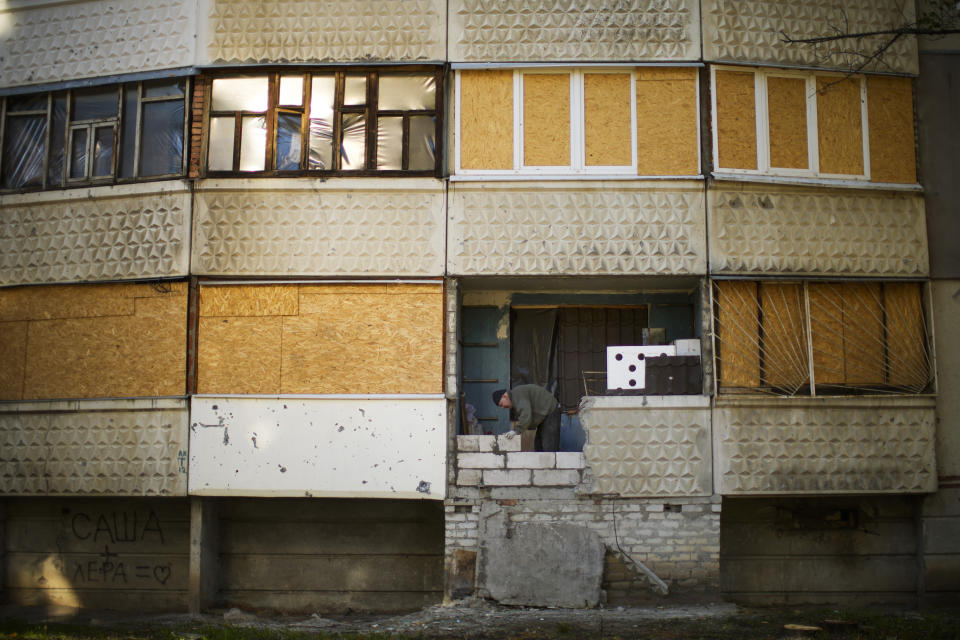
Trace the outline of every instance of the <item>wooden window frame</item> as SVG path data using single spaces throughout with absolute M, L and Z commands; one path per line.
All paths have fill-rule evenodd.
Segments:
M 387 67 L 346 67 L 295 69 L 265 69 L 255 73 L 247 69 L 229 74 L 218 74 L 211 76 L 211 95 L 207 111 L 208 121 L 215 117 L 235 117 L 233 165 L 231 170 L 210 170 L 209 165 L 209 123 L 202 155 L 207 177 L 280 177 L 325 176 L 360 177 L 369 176 L 440 177 L 442 173 L 443 107 L 443 68 L 433 65 Z M 407 168 L 383 170 L 377 168 L 378 119 L 384 117 L 402 117 L 402 140 L 401 167 L 409 167 L 410 149 L 410 119 L 416 116 L 429 116 L 434 118 L 434 167 L 428 170 L 411 170 Z M 335 78 L 332 130 L 331 169 L 309 169 L 310 135 L 310 105 L 313 77 L 331 76 Z M 381 74 L 393 73 L 428 72 L 433 75 L 435 83 L 435 104 L 433 109 L 379 110 L 379 79 Z M 215 80 L 223 78 L 263 76 L 268 78 L 269 91 L 267 109 L 263 112 L 213 111 L 212 106 L 212 87 Z M 241 123 L 243 115 L 261 115 L 265 117 L 267 142 L 265 152 L 264 171 L 240 171 L 239 166 L 239 153 L 242 143 Z M 277 123 L 279 114 L 300 114 L 300 157 L 298 169 L 276 169 Z M 343 169 L 341 154 L 336 151 L 343 143 L 342 121 L 345 114 L 362 114 L 365 118 L 364 169 Z M 299 106 L 279 105 L 279 87 L 281 78 L 297 75 L 303 78 L 302 100 Z M 347 75 L 366 75 L 366 99 L 364 105 L 343 105 Z

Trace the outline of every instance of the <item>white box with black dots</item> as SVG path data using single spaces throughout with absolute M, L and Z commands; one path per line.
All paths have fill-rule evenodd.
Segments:
M 606 369 L 607 389 L 639 390 L 645 388 L 645 359 L 649 357 L 676 355 L 676 347 L 672 345 L 649 345 L 645 346 L 607 346 L 607 365 Z

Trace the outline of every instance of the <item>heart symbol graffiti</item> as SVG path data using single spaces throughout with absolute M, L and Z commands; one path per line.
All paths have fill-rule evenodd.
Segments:
M 153 574 L 156 580 L 161 584 L 165 584 L 170 577 L 171 573 L 171 569 L 169 565 L 158 565 L 154 567 Z

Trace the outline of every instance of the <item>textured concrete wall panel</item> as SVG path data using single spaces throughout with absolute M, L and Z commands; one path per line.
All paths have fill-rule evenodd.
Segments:
M 203 182 L 197 190 L 194 225 L 193 273 L 208 275 L 292 275 L 436 276 L 443 275 L 444 195 L 442 184 L 433 179 L 379 180 L 370 179 L 319 181 L 296 179 L 267 181 L 223 180 Z
M 934 448 L 934 403 L 930 398 L 865 399 L 787 399 L 730 401 L 714 410 L 717 491 L 724 495 L 812 495 L 834 493 L 924 493 L 934 491 L 937 484 Z
M 42 0 L 33 2 L 3 3 L 0 7 L 0 58 L 3 62 L 2 86 L 12 86 L 189 66 L 195 63 L 196 2 L 185 0 L 90 0 L 75 2 L 57 2 Z
M 455 183 L 451 185 L 448 242 L 448 272 L 457 275 L 684 275 L 704 273 L 706 268 L 704 199 L 701 185 L 694 183 L 665 184 L 592 182 L 570 183 L 544 182 L 540 183 Z
M 0 198 L 0 286 L 10 285 L 186 276 L 188 272 L 190 195 L 181 181 L 170 183 L 153 183 L 4 196 Z
M 854 43 L 843 40 L 816 45 L 789 44 L 782 41 L 782 32 L 799 39 L 830 35 L 836 32 L 866 32 L 894 28 L 913 21 L 914 4 L 890 0 L 844 0 L 825 2 L 784 2 L 776 0 L 703 0 L 703 39 L 704 59 L 712 61 L 745 62 L 847 69 L 856 68 L 865 60 L 855 53 L 871 54 L 887 40 L 885 36 L 868 37 Z M 877 70 L 916 73 L 918 68 L 917 47 L 914 38 L 901 38 L 886 50 L 881 59 L 871 63 L 866 70 Z
M 65 401 L 47 403 L 19 403 L 4 405 L 0 410 L 0 492 L 6 495 L 113 496 L 185 496 L 187 487 L 187 409 L 185 400 L 153 400 Z
M 814 189 L 726 186 L 709 190 L 710 269 L 715 274 L 765 274 L 838 276 L 921 277 L 928 274 L 928 259 L 923 200 L 920 194 L 850 190 L 844 191 Z
M 705 397 L 684 398 L 668 403 L 659 403 L 651 397 L 645 404 L 638 397 L 590 397 L 581 407 L 581 420 L 588 433 L 588 442 L 584 451 L 596 481 L 595 489 L 600 493 L 627 496 L 709 496 L 712 492 L 712 465 L 709 400 Z
M 208 61 L 213 63 L 282 62 L 411 61 L 437 61 L 445 59 L 445 1 L 437 0 L 210 0 L 205 32 L 201 35 Z
M 635 0 L 592 0 L 574 3 L 558 0 L 451 0 L 449 10 L 450 61 L 592 61 L 691 60 L 699 58 L 699 4 L 691 0 L 664 0 L 652 3 Z

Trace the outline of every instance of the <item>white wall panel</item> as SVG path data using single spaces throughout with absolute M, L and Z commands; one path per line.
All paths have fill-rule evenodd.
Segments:
M 68 2 L 47 0 L 11 0 L 0 4 L 0 59 L 3 69 L 0 79 L 0 86 L 13 86 L 189 66 L 195 63 L 196 0 L 92 0 Z
M 446 405 L 442 395 L 415 396 L 242 397 L 195 396 L 192 401 L 190 432 L 189 493 L 195 495 L 318 497 L 358 497 L 444 499 L 445 493 L 446 435 Z
M 0 285 L 13 285 L 184 276 L 188 275 L 190 194 L 182 180 L 139 184 L 0 196 Z

